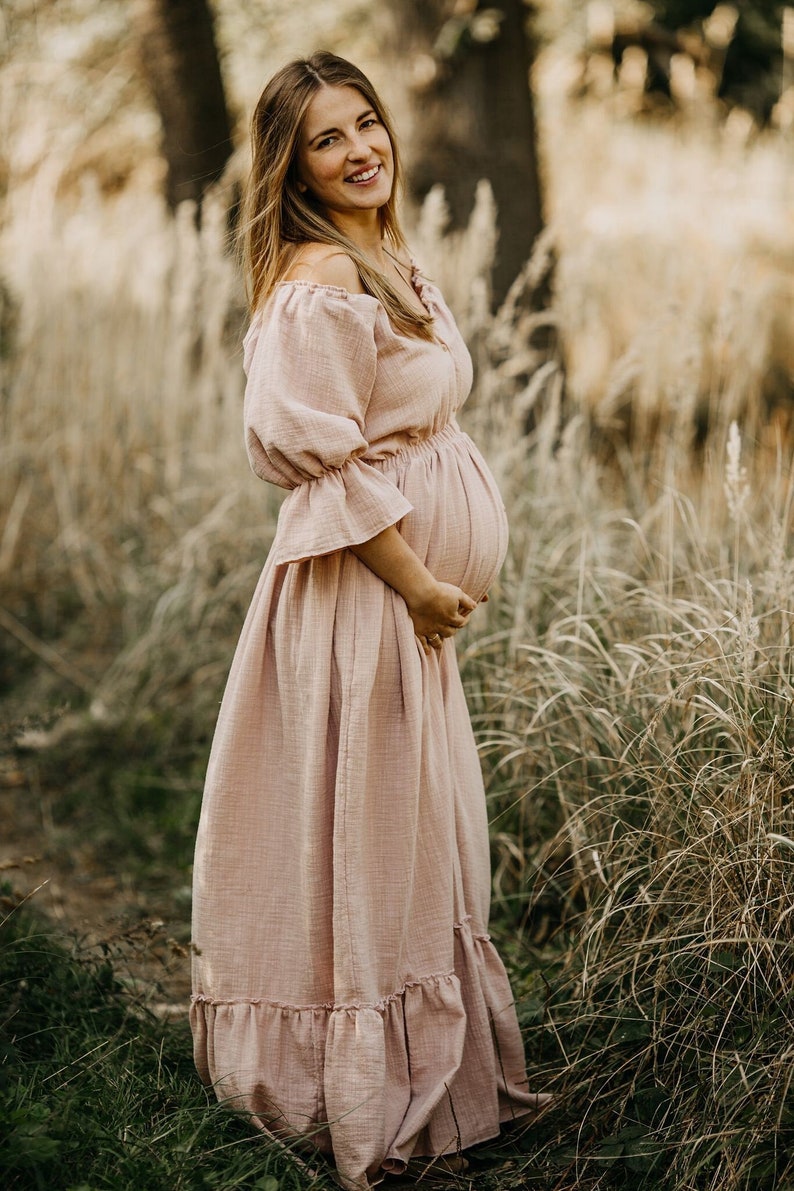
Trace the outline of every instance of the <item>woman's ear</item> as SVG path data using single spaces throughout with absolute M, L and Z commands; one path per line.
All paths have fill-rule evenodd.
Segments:
M 307 185 L 298 179 L 297 184 L 297 188 L 299 192 L 303 194 L 307 193 L 308 189 Z

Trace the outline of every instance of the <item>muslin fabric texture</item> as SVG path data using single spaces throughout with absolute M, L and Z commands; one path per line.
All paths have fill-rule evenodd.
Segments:
M 454 417 L 472 385 L 471 359 L 438 289 L 415 273 L 413 284 L 436 322 L 433 343 L 397 333 L 376 298 L 306 281 L 282 282 L 252 323 L 244 344 L 246 442 L 251 465 L 261 478 L 291 490 L 281 508 L 277 532 L 243 629 L 220 711 L 207 777 L 195 855 L 192 1023 L 197 1069 L 224 1102 L 251 1115 L 257 1125 L 283 1138 L 304 1140 L 333 1156 L 342 1186 L 359 1191 L 383 1170 L 400 1172 L 411 1157 L 447 1154 L 497 1134 L 500 1123 L 534 1109 L 508 976 L 487 935 L 490 888 L 489 848 L 482 776 L 451 638 L 428 657 L 420 649 L 403 599 L 347 550 L 394 524 L 433 574 L 480 599 L 500 569 L 508 540 L 504 507 L 489 469 Z

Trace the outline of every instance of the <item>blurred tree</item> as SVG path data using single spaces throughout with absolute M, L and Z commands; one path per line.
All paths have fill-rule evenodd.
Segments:
M 698 67 L 703 67 L 713 75 L 717 96 L 727 108 L 737 105 L 747 108 L 762 122 L 767 121 L 780 95 L 783 54 L 781 36 L 782 4 L 776 0 L 649 0 L 643 9 L 615 13 L 615 34 L 611 51 L 618 62 L 627 46 L 640 45 L 648 54 L 648 90 L 670 94 L 670 60 L 675 53 L 688 54 Z
M 214 34 L 213 18 L 207 0 L 137 0 L 134 9 L 140 43 L 143 68 L 162 121 L 162 150 L 167 163 L 166 196 L 171 208 L 186 199 L 200 203 L 206 189 L 219 178 L 232 151 L 231 131 Z
M 768 119 L 772 108 L 779 96 L 782 61 L 781 30 L 781 0 L 736 0 L 732 3 L 716 3 L 712 0 L 651 0 L 651 7 L 660 23 L 671 29 L 708 28 L 708 19 L 718 10 L 734 9 L 736 16 L 735 28 L 726 47 L 720 73 L 718 95 L 730 104 L 739 104 L 752 111 L 763 120 Z M 711 39 L 706 31 L 706 42 Z
M 494 299 L 499 303 L 528 257 L 543 223 L 533 98 L 528 77 L 534 52 L 528 25 L 530 12 L 525 0 L 502 0 L 498 3 L 484 3 L 479 0 L 387 0 L 395 25 L 397 54 L 408 67 L 414 118 L 410 148 L 409 191 L 419 201 L 438 182 L 444 186 L 453 228 L 463 226 L 471 213 L 477 181 L 486 177 L 492 186 L 498 211 L 500 242 L 492 280 Z

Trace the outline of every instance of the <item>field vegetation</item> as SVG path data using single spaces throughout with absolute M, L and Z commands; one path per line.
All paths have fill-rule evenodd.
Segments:
M 790 142 L 736 111 L 726 122 L 705 102 L 663 119 L 640 118 L 631 74 L 578 98 L 581 67 L 562 36 L 542 55 L 537 72 L 549 227 L 503 308 L 491 313 L 485 279 L 498 231 L 485 189 L 466 234 L 445 235 L 443 201 L 433 194 L 414 222 L 417 254 L 445 287 L 473 350 L 478 376 L 464 422 L 494 467 L 511 518 L 512 546 L 500 581 L 459 647 L 486 778 L 494 857 L 494 934 L 511 969 L 534 1086 L 558 1093 L 554 1111 L 473 1157 L 480 1188 L 771 1191 L 794 1186 L 794 807 L 792 471 L 794 236 Z M 329 1175 L 265 1145 L 209 1101 L 194 1079 L 173 969 L 187 964 L 190 862 L 207 750 L 233 646 L 274 529 L 278 499 L 247 472 L 240 435 L 242 286 L 227 240 L 225 193 L 208 200 L 199 230 L 185 205 L 173 221 L 154 192 L 155 165 L 143 163 L 115 189 L 101 171 L 70 172 L 76 148 L 32 161 L 31 142 L 12 135 L 21 119 L 7 66 L 0 101 L 7 131 L 0 295 L 0 674 L 9 740 L 2 771 L 22 774 L 24 801 L 47 808 L 34 846 L 77 883 L 84 866 L 115 873 L 168 905 L 169 958 L 160 962 L 161 928 L 144 922 L 108 939 L 70 937 L 46 919 L 47 890 L 28 897 L 24 869 L 10 869 L 0 947 L 3 982 L 0 1169 L 9 1188 L 331 1188 Z M 550 296 L 539 311 L 536 296 L 554 262 Z

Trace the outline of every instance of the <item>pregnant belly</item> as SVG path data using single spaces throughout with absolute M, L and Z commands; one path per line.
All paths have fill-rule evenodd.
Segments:
M 401 533 L 437 579 L 456 584 L 477 601 L 484 595 L 498 574 L 505 557 L 508 532 L 504 506 L 493 476 L 471 440 L 456 429 L 453 433 L 449 428 L 426 443 L 406 451 L 392 477 L 413 506 L 413 510 L 400 524 Z

